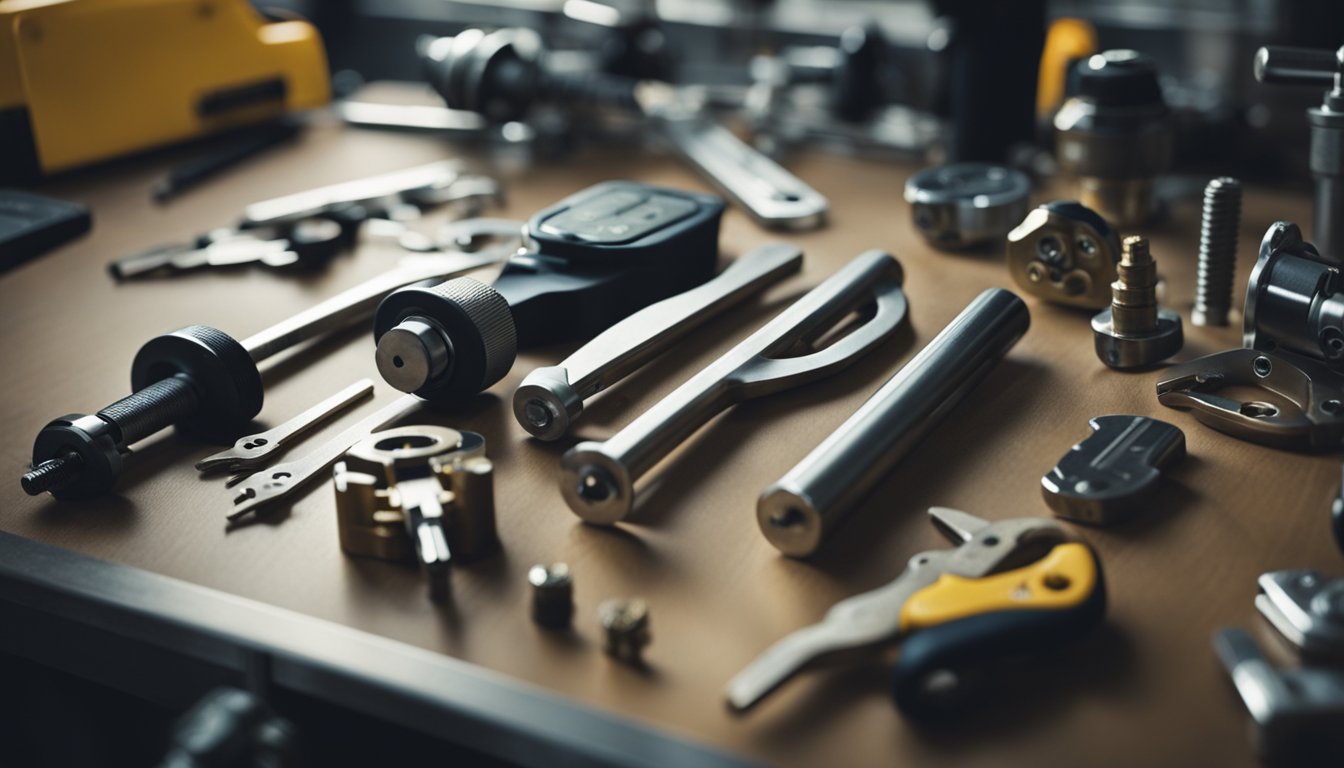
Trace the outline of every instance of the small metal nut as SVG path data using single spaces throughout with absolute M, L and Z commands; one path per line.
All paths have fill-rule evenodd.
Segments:
M 605 633 L 604 651 L 613 658 L 637 665 L 642 663 L 642 650 L 650 641 L 648 606 L 640 597 L 629 599 L 609 599 L 600 604 L 598 610 L 600 623 Z
M 562 562 L 550 565 L 538 564 L 531 567 L 528 572 L 528 580 L 533 588 L 532 617 L 536 624 L 549 629 L 561 629 L 570 625 L 574 610 L 572 574 L 568 566 Z

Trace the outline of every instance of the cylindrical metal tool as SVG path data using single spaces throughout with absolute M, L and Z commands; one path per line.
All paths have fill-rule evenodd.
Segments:
M 757 504 L 757 519 L 767 540 L 785 554 L 799 557 L 813 554 L 827 536 L 894 465 L 900 461 L 1012 347 L 1030 326 L 1030 316 L 1026 304 L 1012 292 L 996 288 L 983 292 L 843 424 L 786 475 L 763 492 Z
M 1241 186 L 1238 180 L 1227 176 L 1211 180 L 1205 188 L 1200 240 L 1196 299 L 1191 315 L 1192 324 L 1199 326 L 1209 325 L 1226 326 L 1233 293 L 1237 242 L 1241 203 Z

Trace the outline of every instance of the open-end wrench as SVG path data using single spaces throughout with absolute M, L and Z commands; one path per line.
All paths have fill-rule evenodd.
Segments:
M 425 402 L 412 395 L 403 395 L 343 431 L 337 436 L 302 458 L 282 463 L 256 473 L 242 481 L 233 493 L 232 511 L 226 516 L 232 522 L 261 507 L 289 497 L 330 467 L 352 446 L 373 432 L 381 429 L 418 409 Z
M 678 445 L 719 412 L 739 402 L 813 381 L 847 366 L 896 331 L 906 316 L 907 304 L 901 285 L 903 274 L 900 264 L 889 254 L 874 249 L 859 256 L 605 442 L 583 442 L 573 448 L 562 458 L 561 491 L 569 507 L 586 522 L 612 524 L 626 517 L 636 505 L 634 482 Z M 817 344 L 837 329 L 837 323 L 859 310 L 864 322 L 831 344 L 817 349 Z M 807 354 L 785 357 L 799 350 Z
M 219 452 L 197 462 L 195 466 L 198 471 L 207 472 L 221 469 L 236 472 L 258 469 L 289 444 L 357 401 L 371 394 L 374 388 L 373 382 L 366 378 L 355 382 L 279 425 L 266 431 L 239 438 L 231 448 Z
M 670 347 L 677 340 L 730 307 L 801 268 L 802 250 L 785 243 L 770 243 L 741 256 L 715 278 L 692 289 L 649 306 L 602 332 L 559 364 L 531 370 L 514 393 L 513 408 L 518 422 L 534 436 L 547 441 L 560 439 L 583 410 L 584 400 L 610 387 Z

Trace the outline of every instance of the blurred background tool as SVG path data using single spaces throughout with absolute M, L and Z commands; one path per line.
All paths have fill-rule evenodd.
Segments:
M 307 21 L 263 16 L 244 0 L 158 0 L 130 3 L 60 0 L 54 2 L 0 3 L 0 146 L 5 147 L 6 162 L 0 165 L 0 181 L 17 181 L 83 166 L 115 157 L 236 127 L 272 120 L 284 114 L 321 106 L 329 100 L 329 77 L 321 36 Z
M 85 233 L 91 228 L 91 215 L 87 206 L 17 190 L 0 189 L 0 270 L 8 269 L 30 258 L 37 256 Z
M 298 136 L 301 126 L 297 121 L 281 120 L 242 131 L 230 141 L 218 149 L 175 167 L 154 187 L 153 196 L 156 202 L 165 203 L 223 171 L 271 148 L 289 141 Z

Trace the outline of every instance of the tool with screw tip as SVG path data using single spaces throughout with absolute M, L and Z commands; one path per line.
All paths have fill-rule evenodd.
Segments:
M 532 566 L 528 572 L 528 580 L 533 589 L 532 618 L 535 623 L 547 629 L 561 629 L 570 626 L 574 610 L 572 574 L 568 566 L 562 562 L 549 565 L 538 564 Z
M 547 65 L 545 48 L 538 34 L 530 29 L 506 28 L 487 33 L 479 29 L 466 29 L 455 37 L 433 39 L 420 47 L 429 81 L 450 108 L 476 111 L 495 123 L 522 120 L 536 103 L 548 102 L 566 107 L 578 105 L 612 108 L 645 117 L 684 158 L 764 226 L 790 230 L 813 229 L 824 223 L 829 201 L 818 192 L 767 157 L 739 140 L 729 130 L 701 115 L 690 95 L 665 82 L 636 80 L 597 72 L 561 72 Z
M 1331 666 L 1305 666 L 1293 669 L 1276 669 L 1264 656 L 1251 636 L 1242 629 L 1222 629 L 1213 638 L 1214 649 L 1255 723 L 1255 743 L 1257 751 L 1268 764 L 1304 768 L 1308 766 L 1335 766 L 1344 747 L 1344 730 L 1338 726 L 1344 719 L 1344 669 Z
M 508 260 L 492 287 L 466 277 L 431 287 L 411 287 L 392 292 L 380 305 L 373 321 L 378 372 L 391 386 L 435 402 L 454 402 L 487 389 L 506 374 L 514 362 L 518 348 L 592 336 L 647 305 L 705 282 L 714 276 L 722 201 L 716 197 L 627 182 L 607 182 L 579 192 L 531 217 L 526 229 L 535 250 L 517 253 Z
M 1262 574 L 1257 581 L 1259 592 L 1255 600 L 1256 607 L 1268 622 L 1273 626 L 1304 655 L 1312 658 L 1344 660 L 1344 578 L 1326 579 L 1312 570 L 1283 570 Z
M 1007 263 L 1010 274 L 1021 290 L 1050 302 L 1089 309 L 1101 309 L 1110 302 L 1110 283 L 1114 280 L 1121 249 L 1120 239 L 1114 229 L 1094 211 L 1076 202 L 1055 201 L 1036 207 L 1007 235 Z
M 643 649 L 651 641 L 648 606 L 644 600 L 637 598 L 625 599 L 610 599 L 602 602 L 598 609 L 600 623 L 604 632 L 604 651 L 617 660 L 641 666 Z
M 1271 46 L 1258 49 L 1254 62 L 1254 74 L 1258 81 L 1269 84 L 1314 85 L 1327 87 L 1322 104 L 1307 110 L 1307 120 L 1310 127 L 1310 166 L 1315 182 L 1312 238 L 1324 258 L 1337 265 L 1344 261 L 1344 205 L 1344 49 L 1330 51 Z
M 415 257 L 402 266 L 318 304 L 240 342 L 214 328 L 197 324 L 151 339 L 138 351 L 131 370 L 132 394 L 92 415 L 71 414 L 51 422 L 38 433 L 33 450 L 32 468 L 22 476 L 22 486 L 30 496 L 50 491 L 59 498 L 82 498 L 108 492 L 113 486 L 130 445 L 171 425 L 210 440 L 232 440 L 261 409 L 263 393 L 258 363 L 286 349 L 367 318 L 384 296 L 400 286 L 465 272 L 499 262 L 499 252 L 472 255 Z
M 1191 322 L 1197 326 L 1224 326 L 1228 324 L 1228 314 L 1232 304 L 1241 202 L 1241 186 L 1238 180 L 1228 177 L 1212 179 L 1205 188 L 1201 227 L 1195 304 L 1191 314 Z
M 849 418 L 790 471 L 766 489 L 757 501 L 757 520 L 765 539 L 786 555 L 800 557 L 814 554 L 829 534 L 850 514 L 857 503 L 1002 359 L 1028 329 L 1031 317 L 1024 301 L 1003 288 L 984 291 Z
M 1124 226 L 1141 224 L 1151 217 L 1154 207 L 1152 190 L 1154 177 L 1169 170 L 1173 157 L 1173 123 L 1158 80 L 1158 74 L 1153 60 L 1133 50 L 1108 50 L 1078 62 L 1075 67 L 1075 90 L 1054 116 L 1056 155 L 1062 169 L 1079 177 L 1082 202 L 1112 221 Z
M 1071 449 L 1041 480 L 1042 492 L 1048 506 L 1061 518 L 1102 525 L 1114 523 L 1143 510 L 1161 478 L 1161 471 L 1185 458 L 1185 435 L 1172 425 L 1143 416 L 1107 415 L 1088 420 L 1093 433 Z
M 959 546 L 915 554 L 902 574 L 889 584 L 835 603 L 820 623 L 798 630 L 774 644 L 728 682 L 725 693 L 730 708 L 740 711 L 750 707 L 802 671 L 878 655 L 887 644 L 903 639 L 902 651 L 893 675 L 893 696 L 898 707 L 911 716 L 934 714 L 956 702 L 941 682 L 952 680 L 954 689 L 966 672 L 997 657 L 1074 640 L 1082 632 L 1101 621 L 1107 599 L 1099 561 L 1088 545 L 1071 540 L 1063 526 L 1045 518 L 1024 518 L 990 522 L 953 509 L 930 508 L 931 522 Z
M 424 573 L 432 601 L 444 601 L 450 592 L 449 571 L 452 561 L 470 561 L 492 554 L 500 547 L 495 524 L 492 463 L 485 457 L 485 439 L 477 433 L 423 425 L 414 425 L 372 433 L 346 450 L 333 472 L 341 549 L 348 554 L 392 560 L 416 560 Z
M 730 307 L 799 269 L 803 258 L 801 250 L 782 242 L 764 245 L 738 258 L 716 277 L 699 286 L 646 307 L 602 332 L 559 364 L 530 371 L 514 393 L 513 408 L 517 421 L 536 438 L 551 441 L 561 438 L 582 412 L 585 399 L 604 391 L 673 345 L 677 340 Z
M 232 447 L 196 462 L 195 468 L 203 473 L 222 469 L 234 473 L 259 469 L 289 444 L 356 402 L 372 394 L 374 387 L 372 380 L 361 379 L 275 427 L 265 431 L 239 438 Z
M 1338 271 L 1321 258 L 1313 245 L 1303 241 L 1297 225 L 1279 221 L 1270 227 L 1261 243 L 1259 257 L 1249 279 L 1243 321 L 1243 348 L 1224 351 L 1171 367 L 1157 384 L 1158 401 L 1170 407 L 1191 408 L 1197 419 L 1211 427 L 1249 441 L 1299 450 L 1332 450 L 1344 445 L 1344 381 L 1339 374 L 1344 368 L 1344 292 L 1340 288 Z M 1232 388 L 1263 390 L 1275 396 L 1273 401 L 1235 399 L 1219 393 Z
M 876 250 L 863 253 L 605 442 L 583 442 L 566 452 L 561 463 L 561 492 L 568 506 L 587 523 L 612 524 L 624 519 L 636 505 L 635 481 L 720 411 L 747 399 L 777 392 L 815 380 L 842 369 L 895 332 L 908 315 L 900 264 L 889 254 Z M 866 313 L 863 323 L 830 345 L 817 349 L 815 345 L 855 310 Z M 801 351 L 807 354 L 789 357 L 783 355 Z M 875 305 L 875 311 L 868 315 L 866 309 Z
M 931 246 L 943 249 L 960 249 L 1003 238 L 1027 216 L 1031 181 L 1021 172 L 1004 166 L 982 163 L 959 163 L 927 169 L 910 177 L 904 188 L 905 201 L 910 204 L 916 227 Z
M 306 484 L 319 476 L 333 464 L 353 445 L 374 432 L 414 412 L 424 404 L 414 396 L 402 396 L 375 411 L 303 457 L 278 464 L 245 477 L 238 476 L 229 484 L 239 486 L 233 493 L 232 510 L 226 517 L 232 522 L 265 506 L 273 505 L 297 493 Z
M 1157 302 L 1157 271 L 1146 238 L 1133 236 L 1123 239 L 1121 260 L 1117 265 L 1117 277 L 1112 286 L 1111 307 L 1094 316 L 1091 321 L 1097 357 L 1111 368 L 1124 369 L 1148 367 L 1173 355 L 1183 347 L 1183 333 L 1180 315 L 1172 310 L 1160 309 Z

